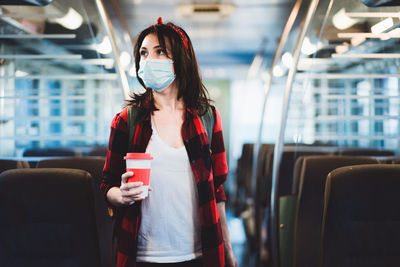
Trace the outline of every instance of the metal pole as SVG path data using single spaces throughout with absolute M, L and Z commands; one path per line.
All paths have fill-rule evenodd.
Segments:
M 281 56 L 284 47 L 287 41 L 290 32 L 298 15 L 302 1 L 303 0 L 297 0 L 293 7 L 286 23 L 284 27 L 282 32 L 281 37 L 276 50 L 269 70 L 269 76 L 265 84 L 264 100 L 262 108 L 262 113 L 259 128 L 258 134 L 254 148 L 253 154 L 252 177 L 252 193 L 253 199 L 256 200 L 257 173 L 257 158 L 260 151 L 263 128 L 263 121 L 264 123 L 266 104 L 268 99 L 273 77 L 273 68 L 278 62 Z M 258 242 L 257 247 L 257 258 L 259 262 L 263 246 L 265 241 L 261 236 L 257 238 Z M 261 230 L 264 225 L 262 223 L 264 219 L 257 215 L 259 211 L 255 210 L 255 214 L 256 226 L 260 224 Z M 257 208 L 257 203 L 254 201 L 253 204 L 256 210 Z
M 117 73 L 119 74 L 119 79 L 121 87 L 124 97 L 124 99 L 129 99 L 129 91 L 130 93 L 127 77 L 125 71 L 124 71 L 120 62 L 120 55 L 118 47 L 116 42 L 115 35 L 111 21 L 108 15 L 103 2 L 102 0 L 96 0 L 96 4 L 102 23 L 106 30 L 107 35 L 109 38 L 111 43 L 112 49 L 114 52 L 115 61 Z
M 284 100 L 282 108 L 281 126 L 279 136 L 275 144 L 273 165 L 272 178 L 271 201 L 271 223 L 272 251 L 272 261 L 274 267 L 279 267 L 279 189 L 279 182 L 278 177 L 284 138 L 287 116 L 287 110 L 289 105 L 292 87 L 300 54 L 302 44 L 309 26 L 312 18 L 315 13 L 319 0 L 311 0 L 311 2 L 306 15 L 305 20 L 301 28 L 294 52 L 293 57 L 293 61 L 288 73 L 288 77 L 286 82 Z

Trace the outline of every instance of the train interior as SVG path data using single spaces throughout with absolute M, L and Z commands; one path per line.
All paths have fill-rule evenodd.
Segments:
M 0 224 L 6 231 L 0 235 L 0 266 L 112 266 L 111 243 L 111 220 L 99 190 L 110 131 L 111 120 L 123 107 L 130 94 L 144 92 L 137 79 L 132 49 L 138 33 L 161 17 L 164 22 L 172 21 L 186 30 L 193 43 L 204 84 L 221 115 L 229 172 L 225 186 L 228 224 L 233 248 L 239 266 L 251 267 L 384 266 L 399 266 L 400 212 L 399 206 L 400 167 L 400 2 L 395 0 L 81 0 L 1 0 L 0 9 L 0 204 L 5 220 Z M 53 197 L 63 205 L 70 200 L 67 190 L 74 192 L 84 204 L 69 213 L 87 219 L 69 238 L 70 243 L 55 240 L 48 235 L 34 236 L 38 232 L 54 231 L 57 237 L 63 238 L 61 228 L 38 222 L 52 221 L 53 216 L 64 220 L 64 214 L 38 197 L 41 193 Z M 58 176 L 57 186 L 65 188 L 52 196 L 46 194 L 46 188 L 53 186 L 51 176 Z M 67 182 L 73 174 L 92 181 L 90 185 Z M 89 248 L 86 256 L 75 251 L 71 239 Z M 25 189 L 13 195 L 18 188 L 14 181 L 32 183 L 30 191 Z M 19 233 L 21 229 L 26 234 L 33 243 L 27 244 Z M 60 259 L 69 255 L 70 265 Z M 25 216 L 30 223 L 20 223 Z

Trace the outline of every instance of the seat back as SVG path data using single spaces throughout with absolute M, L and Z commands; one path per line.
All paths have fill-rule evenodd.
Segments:
M 238 169 L 238 182 L 240 186 L 244 187 L 246 197 L 250 197 L 251 195 L 251 184 L 252 170 L 253 156 L 254 144 L 244 144 L 242 150 L 242 155 L 240 161 L 240 165 Z
M 236 183 L 236 190 L 234 210 L 236 216 L 240 216 L 240 215 L 247 207 L 247 199 L 251 197 L 251 184 L 252 170 L 253 154 L 254 144 L 243 144 L 241 157 L 237 160 Z
M 93 179 L 92 188 L 94 199 L 96 219 L 100 249 L 100 254 L 102 266 L 112 266 L 112 221 L 108 213 L 108 209 L 105 202 L 102 194 L 100 190 L 100 186 L 102 179 L 102 172 L 105 162 L 105 158 L 99 157 L 87 157 L 83 158 L 48 159 L 38 162 L 37 168 L 57 168 L 78 169 L 86 171 L 90 173 Z
M 379 158 L 379 162 L 383 164 L 400 164 L 400 157 L 395 157 L 391 156 L 393 157 L 381 157 Z
M 33 149 L 28 149 L 23 152 L 23 156 L 26 157 L 51 157 L 53 156 L 64 157 L 81 156 L 81 153 L 78 152 L 71 149 L 63 148 L 31 148 Z
M 284 196 L 292 194 L 293 182 L 293 178 L 295 163 L 298 158 L 302 156 L 321 155 L 327 155 L 327 152 L 317 151 L 297 150 L 299 151 L 283 151 L 279 171 L 279 196 Z
M 303 164 L 304 162 L 304 158 L 309 156 L 300 156 L 302 157 L 298 157 L 295 163 L 293 173 L 292 193 L 293 195 L 297 195 L 302 171 Z
M 61 266 L 98 267 L 100 263 L 92 194 L 91 177 L 89 173 L 80 170 L 62 169 L 20 169 L 4 171 L 0 176 L 0 208 L 2 215 L 0 222 L 0 266 Z
M 264 248 L 265 242 L 269 242 L 269 240 L 262 240 L 269 237 L 268 230 L 270 217 L 269 212 L 269 206 L 271 194 L 272 176 L 272 168 L 273 158 L 274 144 L 262 144 L 259 150 L 257 161 L 256 182 L 255 195 L 254 208 L 255 236 L 255 247 L 258 252 L 262 254 L 261 250 Z
M 106 157 L 108 152 L 108 147 L 106 146 L 96 146 L 94 147 L 89 151 L 88 156 L 95 156 Z
M 344 156 L 394 156 L 394 152 L 389 150 L 366 149 L 361 148 L 346 148 L 336 152 L 336 154 Z
M 325 204 L 323 220 L 323 234 L 322 239 L 323 261 L 323 267 L 364 267 L 381 266 L 390 267 L 399 266 L 400 258 L 400 229 L 399 225 L 400 219 L 400 196 L 399 192 L 400 184 L 400 165 L 373 164 L 375 165 L 352 166 L 336 169 L 328 175 L 325 193 Z
M 0 173 L 7 170 L 14 169 L 29 168 L 29 166 L 28 162 L 23 161 L 9 160 L 0 160 Z
M 303 158 L 303 163 L 299 187 L 298 199 L 296 213 L 294 244 L 294 267 L 317 267 L 319 263 L 321 231 L 323 208 L 324 193 L 326 178 L 329 172 L 337 168 L 345 166 L 363 164 L 373 164 L 379 162 L 375 159 L 364 157 L 334 156 L 309 156 Z

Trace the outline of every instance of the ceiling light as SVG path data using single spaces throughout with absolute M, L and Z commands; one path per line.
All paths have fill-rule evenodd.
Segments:
M 371 33 L 338 33 L 338 37 L 341 38 L 351 38 L 355 37 L 374 38 L 400 38 L 400 28 L 397 28 L 387 33 L 375 33 L 377 34 Z
M 349 49 L 349 45 L 348 43 L 344 43 L 341 45 L 339 45 L 335 47 L 335 50 L 337 54 L 341 54 L 347 52 Z
M 400 58 L 400 54 L 398 53 L 372 53 L 368 54 L 332 54 L 332 57 L 335 58 L 358 58 L 373 59 L 392 58 Z
M 123 51 L 122 53 L 121 51 L 120 58 L 120 62 L 122 67 L 125 68 L 129 66 L 127 65 L 129 65 L 131 61 L 131 57 L 129 53 L 125 51 Z
M 254 58 L 252 63 L 249 68 L 248 73 L 248 79 L 251 79 L 255 77 L 260 69 L 261 65 L 263 60 L 261 55 L 259 54 L 257 54 Z
M 236 6 L 232 3 L 184 3 L 178 5 L 176 9 L 177 13 L 184 17 L 191 18 L 211 18 L 209 17 L 218 18 L 224 18 L 229 16 L 236 10 Z
M 107 69 L 112 69 L 114 66 L 114 62 L 114 61 L 107 64 L 104 65 L 104 68 Z
M 371 27 L 371 32 L 374 33 L 381 33 L 392 27 L 394 25 L 393 20 L 391 17 L 383 20 Z
M 81 15 L 75 10 L 73 8 L 69 8 L 67 13 L 63 17 L 54 19 L 54 21 L 58 23 L 64 27 L 70 30 L 75 30 L 81 26 L 83 21 L 83 19 Z
M 352 18 L 347 15 L 345 10 L 346 9 L 342 8 L 332 17 L 332 22 L 335 27 L 340 30 L 343 30 L 348 28 L 360 21 Z
M 352 46 L 357 46 L 364 42 L 366 39 L 366 38 L 362 36 L 359 36 L 351 38 L 351 40 L 350 41 Z
M 278 77 L 282 77 L 284 74 L 284 72 L 282 68 L 278 65 L 277 65 L 273 67 L 273 76 Z
M 376 18 L 393 17 L 400 17 L 400 12 L 346 12 L 347 16 L 351 17 L 368 18 Z
M 109 36 L 105 36 L 102 41 L 97 47 L 97 51 L 102 54 L 108 54 L 112 52 L 112 49 L 110 41 L 108 37 Z
M 306 55 L 310 55 L 316 52 L 317 50 L 317 45 L 312 44 L 309 38 L 307 37 L 305 37 L 303 43 L 301 50 L 302 53 Z
M 285 67 L 290 68 L 292 63 L 292 54 L 289 52 L 285 52 L 282 56 L 282 63 Z
M 16 70 L 15 72 L 15 76 L 18 77 L 23 77 L 28 75 L 28 73 L 20 70 Z

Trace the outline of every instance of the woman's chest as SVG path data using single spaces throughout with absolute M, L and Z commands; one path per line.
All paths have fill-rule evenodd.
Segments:
M 182 127 L 183 123 L 183 115 L 178 113 L 171 113 L 169 114 L 165 112 L 159 112 L 154 114 L 152 119 L 153 127 L 157 132 L 159 137 L 168 145 L 174 148 L 179 148 L 184 145 L 181 132 Z

